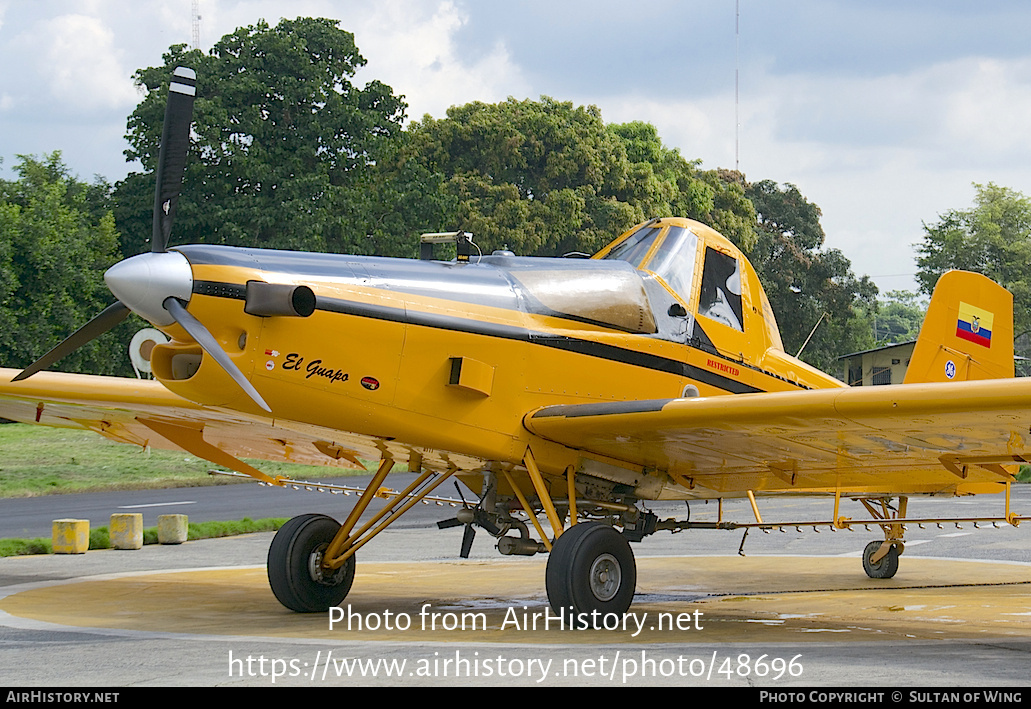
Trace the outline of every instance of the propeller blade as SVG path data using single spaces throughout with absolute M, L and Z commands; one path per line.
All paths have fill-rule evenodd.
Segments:
M 196 73 L 191 69 L 177 66 L 170 83 L 162 134 L 156 177 L 152 241 L 152 252 L 161 253 L 166 251 L 180 193 L 187 155 L 190 143 L 190 132 L 196 88 Z
M 99 314 L 13 378 L 12 381 L 18 381 L 28 378 L 37 372 L 47 368 L 72 352 L 115 327 L 125 319 L 131 311 L 121 301 L 116 301 L 105 309 Z
M 438 529 L 446 529 L 465 525 L 460 555 L 461 558 L 468 558 L 475 535 L 474 525 L 482 527 L 494 536 L 501 536 L 501 530 L 491 519 L 490 515 L 481 509 L 482 499 L 475 508 L 469 506 L 457 481 L 455 481 L 455 488 L 463 504 L 463 509 L 458 512 L 457 517 L 437 522 Z
M 203 350 L 217 362 L 257 405 L 271 414 L 271 409 L 203 324 L 187 311 L 178 299 L 169 297 L 164 300 L 163 306 L 175 320 L 200 345 Z
M 475 517 L 475 524 L 486 530 L 490 534 L 496 537 L 501 535 L 501 529 L 493 522 L 488 514 L 482 510 L 476 510 Z
M 463 537 L 460 555 L 461 558 L 465 559 L 469 558 L 471 548 L 475 535 L 475 528 L 470 524 L 465 526 L 466 528 Z
M 458 481 L 454 481 L 454 485 L 457 493 L 462 501 L 464 509 L 469 509 L 469 504 L 465 499 Z

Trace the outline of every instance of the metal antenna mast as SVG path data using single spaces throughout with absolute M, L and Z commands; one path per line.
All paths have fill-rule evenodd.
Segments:
M 200 49 L 200 22 L 201 18 L 199 10 L 199 0 L 192 0 L 191 20 L 192 22 L 192 45 L 193 49 L 198 50 Z
M 740 0 L 735 0 L 735 171 L 739 171 L 739 131 L 740 127 L 739 112 L 739 4 Z

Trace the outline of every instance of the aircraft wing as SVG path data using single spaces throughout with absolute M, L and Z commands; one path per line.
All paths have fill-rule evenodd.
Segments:
M 283 426 L 271 419 L 196 404 L 171 393 L 157 381 L 49 372 L 41 372 L 21 382 L 10 383 L 17 370 L 0 368 L 0 417 L 22 422 L 67 428 L 88 429 L 119 442 L 165 449 L 181 450 L 268 482 L 270 478 L 238 458 L 245 458 L 348 467 L 362 467 L 356 451 L 336 443 L 332 432 L 313 427 Z
M 584 452 L 584 458 L 668 474 L 670 481 L 699 497 L 736 496 L 751 490 L 757 494 L 832 492 L 863 494 L 975 493 L 999 491 L 1031 452 L 1031 378 L 849 388 L 682 399 L 642 401 L 544 407 L 528 414 L 523 421 L 530 431 L 546 439 Z M 659 497 L 683 496 L 667 492 Z

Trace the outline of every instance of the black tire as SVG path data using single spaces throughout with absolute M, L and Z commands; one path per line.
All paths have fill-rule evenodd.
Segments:
M 324 612 L 342 602 L 351 588 L 355 571 L 355 559 L 353 555 L 333 576 L 323 577 L 319 569 L 319 560 L 340 527 L 338 523 L 327 515 L 307 514 L 294 517 L 281 527 L 275 536 L 269 550 L 267 568 L 269 583 L 276 598 L 288 609 L 298 612 Z
M 897 546 L 893 544 L 887 554 L 879 561 L 875 564 L 871 561 L 872 557 L 878 550 L 881 546 L 883 542 L 877 541 L 873 541 L 866 545 L 863 554 L 863 568 L 869 578 L 886 579 L 894 577 L 898 569 L 899 561 L 899 554 Z
M 636 584 L 636 565 L 630 545 L 622 535 L 610 526 L 596 522 L 587 522 L 574 525 L 561 534 L 554 544 L 546 567 L 546 587 L 549 601 L 555 612 L 569 614 L 571 608 L 577 619 L 588 619 L 582 614 L 625 614 L 632 603 Z

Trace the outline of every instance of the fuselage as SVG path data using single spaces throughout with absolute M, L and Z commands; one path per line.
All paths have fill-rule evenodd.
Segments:
M 711 229 L 687 220 L 654 220 L 638 229 L 652 229 L 651 243 L 630 258 L 554 259 L 491 255 L 458 263 L 195 245 L 176 248 L 189 262 L 194 277 L 188 310 L 208 328 L 270 406 L 276 421 L 310 424 L 384 441 L 402 441 L 413 447 L 503 464 L 517 464 L 532 444 L 545 472 L 559 472 L 574 462 L 573 453 L 534 439 L 522 424 L 524 415 L 543 406 L 734 394 L 843 386 L 840 382 L 784 354 L 773 317 L 754 271 L 737 249 Z M 254 411 L 255 406 L 201 350 L 173 325 L 165 328 L 174 341 L 154 349 L 154 373 L 169 389 L 200 403 Z M 309 317 L 257 316 L 244 313 L 250 281 L 306 286 L 315 294 L 315 308 Z M 702 312 L 712 272 L 717 272 L 724 314 Z M 678 253 L 663 253 L 661 246 L 676 236 Z M 599 255 L 604 256 L 635 235 L 632 230 Z M 716 252 L 723 272 L 710 265 Z M 728 276 L 727 263 L 738 269 Z

